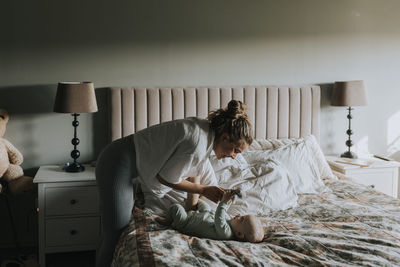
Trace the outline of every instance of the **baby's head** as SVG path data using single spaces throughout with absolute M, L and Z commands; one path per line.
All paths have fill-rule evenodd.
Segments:
M 260 219 L 253 215 L 246 215 L 242 216 L 239 214 L 232 219 L 231 218 L 230 224 L 235 236 L 237 239 L 254 243 L 261 242 L 264 236 L 264 231 Z

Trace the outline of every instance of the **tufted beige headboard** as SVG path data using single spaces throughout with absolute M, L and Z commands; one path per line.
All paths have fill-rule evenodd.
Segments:
M 256 138 L 276 138 L 299 137 L 312 134 L 319 138 L 320 101 L 320 86 L 287 87 L 273 86 L 258 86 L 256 87 L 237 87 L 163 88 L 111 88 L 111 140 L 126 136 L 149 126 L 170 120 L 193 116 L 205 118 L 210 110 L 225 107 L 231 99 L 240 100 L 247 104 L 248 114 L 252 122 Z

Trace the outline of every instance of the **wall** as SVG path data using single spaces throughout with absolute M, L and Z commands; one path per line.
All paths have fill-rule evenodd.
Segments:
M 25 156 L 24 169 L 47 164 L 62 164 L 69 159 L 72 135 L 71 116 L 51 112 L 58 81 L 93 81 L 98 88 L 115 85 L 126 86 L 242 85 L 274 85 L 321 84 L 323 89 L 321 127 L 321 144 L 325 153 L 339 153 L 345 151 L 346 109 L 328 106 L 333 81 L 363 79 L 367 87 L 369 106 L 355 108 L 353 126 L 358 150 L 382 154 L 395 154 L 399 149 L 400 123 L 400 92 L 396 76 L 400 66 L 400 2 L 395 0 L 347 0 L 325 1 L 316 0 L 244 1 L 239 0 L 203 1 L 88 1 L 32 1 L 1 1 L 0 11 L 0 107 L 8 109 L 12 116 L 5 137 L 17 146 Z M 94 129 L 93 114 L 82 114 L 78 131 L 82 161 L 92 161 L 100 149 L 105 132 L 104 126 Z M 104 112 L 103 104 L 98 107 Z

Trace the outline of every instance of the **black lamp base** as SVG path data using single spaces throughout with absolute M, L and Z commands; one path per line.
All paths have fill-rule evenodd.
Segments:
M 78 162 L 75 162 L 71 163 L 67 163 L 65 164 L 63 169 L 67 172 L 83 172 L 85 169 L 85 167 L 79 163 Z
M 80 141 L 77 137 L 77 127 L 79 126 L 79 122 L 76 118 L 80 115 L 76 113 L 71 114 L 74 118 L 72 124 L 74 128 L 74 137 L 71 141 L 71 144 L 73 144 L 74 148 L 71 152 L 71 157 L 75 160 L 71 163 L 69 163 L 69 162 L 65 164 L 63 169 L 67 172 L 82 172 L 85 170 L 84 166 L 77 162 L 77 158 L 79 158 L 80 154 L 79 150 L 77 150 L 77 146 L 80 142 Z
M 355 159 L 359 158 L 357 156 L 357 154 L 354 154 L 356 153 L 349 151 L 347 151 L 342 154 L 341 155 L 342 158 L 351 158 Z

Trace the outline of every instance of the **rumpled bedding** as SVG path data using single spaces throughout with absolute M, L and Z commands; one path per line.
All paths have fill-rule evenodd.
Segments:
M 213 167 L 215 175 L 201 177 L 201 184 L 206 184 L 217 185 L 223 188 L 228 189 L 234 188 L 240 189 L 244 197 L 242 199 L 236 198 L 233 203 L 227 211 L 232 217 L 238 214 L 248 214 L 261 215 L 270 210 L 281 210 L 293 207 L 297 205 L 298 193 L 299 183 L 293 183 L 293 173 L 290 173 L 287 165 L 275 159 L 272 159 L 265 155 L 266 151 L 259 151 L 255 150 L 238 155 L 235 160 L 229 158 L 222 160 L 218 160 L 214 157 L 209 158 Z M 301 178 L 305 183 L 302 184 L 309 185 L 303 188 L 309 188 L 309 192 L 315 192 L 314 188 L 318 188 L 320 193 L 326 189 L 318 175 L 311 175 L 302 165 L 307 165 L 307 158 L 301 153 L 294 153 L 293 155 L 301 155 L 301 157 L 291 155 L 292 150 L 282 151 L 286 153 L 279 153 L 279 150 L 275 150 L 279 155 L 284 156 L 290 155 L 291 162 L 305 162 L 303 163 L 296 163 L 295 167 L 291 167 L 297 172 L 303 172 Z M 179 191 L 171 190 L 162 198 L 154 198 L 150 195 L 145 195 L 146 201 L 145 207 L 158 215 L 162 215 L 167 208 L 174 203 L 183 203 L 187 193 Z M 216 209 L 216 204 L 205 199 L 212 209 Z
M 245 196 L 244 199 L 237 199 L 228 210 L 228 214 L 232 216 L 239 214 L 252 214 L 259 215 L 264 214 L 270 210 L 283 210 L 297 205 L 297 194 L 312 193 L 321 193 L 327 190 L 321 178 L 335 179 L 314 136 L 308 136 L 303 138 L 282 140 L 263 139 L 254 141 L 254 147 L 245 152 L 237 154 L 236 159 L 228 158 L 217 160 L 215 155 L 210 155 L 209 162 L 214 172 L 201 177 L 201 184 L 216 185 L 226 189 L 235 188 L 240 189 Z M 156 197 L 146 194 L 146 207 L 150 209 L 155 213 L 161 215 L 174 203 L 183 203 L 187 193 L 171 190 L 162 198 Z M 263 149 L 268 144 L 275 144 L 274 149 Z M 209 200 L 210 207 L 216 208 L 215 204 Z
M 255 244 L 246 242 L 230 241 L 219 241 L 188 236 L 156 223 L 152 214 L 143 209 L 143 202 L 138 199 L 135 203 L 132 221 L 123 233 L 115 251 L 112 266 L 275 266 L 285 266 L 289 265 L 306 266 L 400 266 L 400 201 L 370 188 L 349 181 L 326 179 L 325 184 L 330 190 L 317 194 L 299 194 L 296 206 L 285 210 L 270 210 L 261 216 L 264 227 L 265 235 L 263 242 Z

